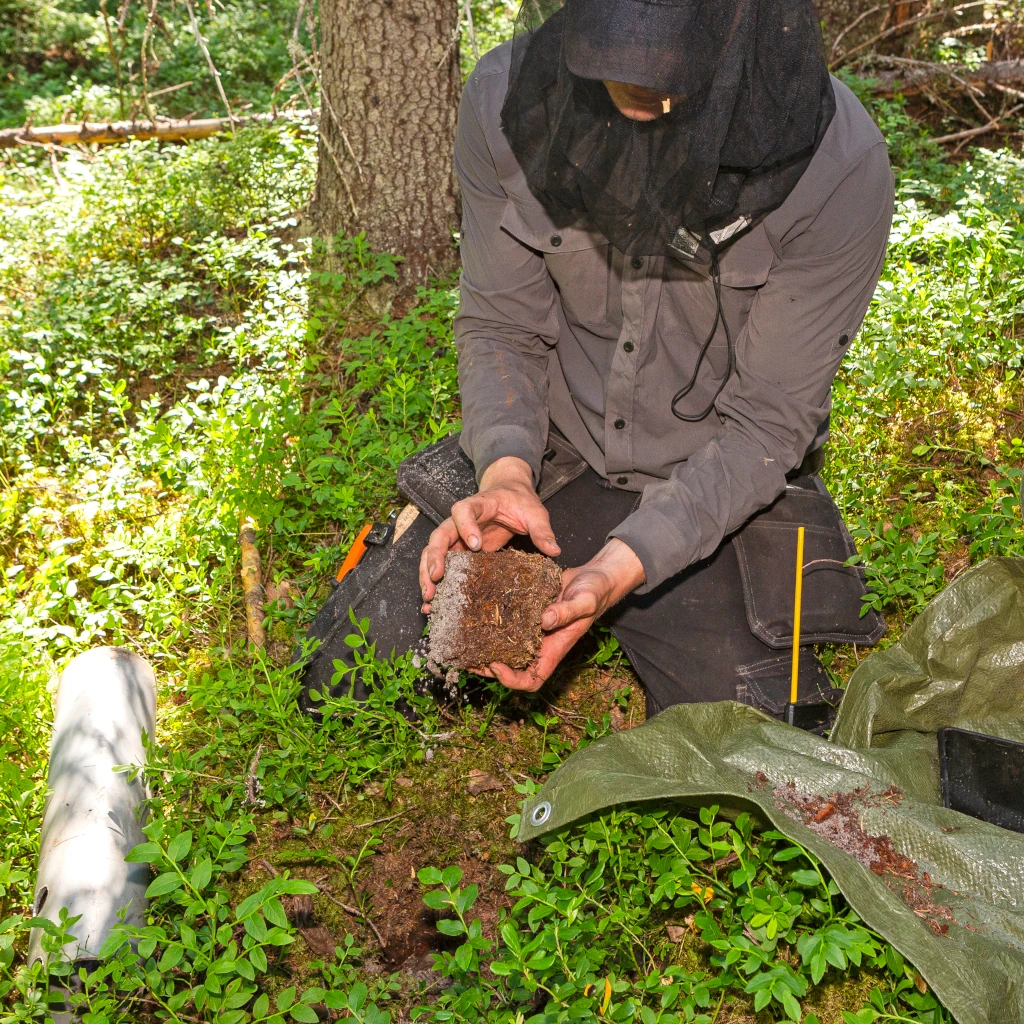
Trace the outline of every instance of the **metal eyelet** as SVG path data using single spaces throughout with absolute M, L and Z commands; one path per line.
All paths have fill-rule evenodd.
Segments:
M 544 801 L 536 805 L 530 814 L 530 821 L 533 826 L 539 826 L 544 824 L 549 819 L 552 809 L 550 802 Z

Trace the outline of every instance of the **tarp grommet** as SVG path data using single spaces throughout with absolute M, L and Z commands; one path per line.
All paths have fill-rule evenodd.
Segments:
M 530 821 L 533 826 L 538 826 L 542 825 L 549 819 L 552 809 L 551 804 L 547 801 L 542 801 L 534 807 L 530 814 Z

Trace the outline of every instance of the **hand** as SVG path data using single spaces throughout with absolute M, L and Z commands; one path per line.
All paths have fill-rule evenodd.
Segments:
M 445 557 L 450 550 L 495 551 L 504 546 L 514 534 L 528 535 L 540 552 L 552 557 L 557 556 L 560 550 L 551 528 L 548 513 L 533 488 L 532 470 L 525 461 L 516 457 L 503 457 L 491 465 L 482 475 L 479 493 L 452 506 L 452 515 L 433 531 L 421 555 L 419 574 L 424 613 L 429 614 L 431 601 L 444 571 Z
M 536 659 L 530 667 L 521 671 L 514 670 L 503 664 L 496 663 L 480 673 L 497 679 L 509 689 L 537 691 L 549 677 L 566 654 L 599 616 L 644 582 L 645 574 L 642 563 L 630 547 L 618 539 L 612 539 L 592 560 L 582 567 L 566 570 L 563 574 L 563 588 L 556 601 L 544 610 L 541 626 L 546 632 Z

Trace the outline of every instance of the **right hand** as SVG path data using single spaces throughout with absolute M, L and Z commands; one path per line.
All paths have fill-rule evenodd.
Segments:
M 509 456 L 497 460 L 482 474 L 479 493 L 453 504 L 452 515 L 433 531 L 420 559 L 419 574 L 424 613 L 429 614 L 431 601 L 436 591 L 436 585 L 443 575 L 446 554 L 451 550 L 492 551 L 500 549 L 515 535 L 528 535 L 539 551 L 553 558 L 561 552 L 551 528 L 548 512 L 534 489 L 531 469 L 524 460 Z

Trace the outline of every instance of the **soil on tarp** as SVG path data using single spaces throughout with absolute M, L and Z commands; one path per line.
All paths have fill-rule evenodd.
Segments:
M 774 787 L 773 794 L 778 808 L 790 815 L 795 810 L 803 824 L 835 846 L 850 854 L 885 882 L 886 886 L 938 935 L 945 935 L 954 916 L 949 907 L 936 902 L 933 894 L 944 890 L 915 861 L 898 851 L 889 835 L 868 833 L 862 825 L 861 811 L 870 807 L 898 806 L 903 801 L 903 792 L 894 786 L 874 793 L 866 785 L 847 792 L 835 792 L 827 796 L 805 793 L 788 783 Z
M 446 558 L 444 575 L 433 599 L 430 620 L 428 665 L 439 675 L 441 669 L 474 669 L 499 661 L 515 669 L 523 669 L 532 663 L 541 643 L 541 617 L 544 609 L 557 595 L 561 586 L 561 569 L 545 556 L 509 550 L 487 553 L 450 552 Z

